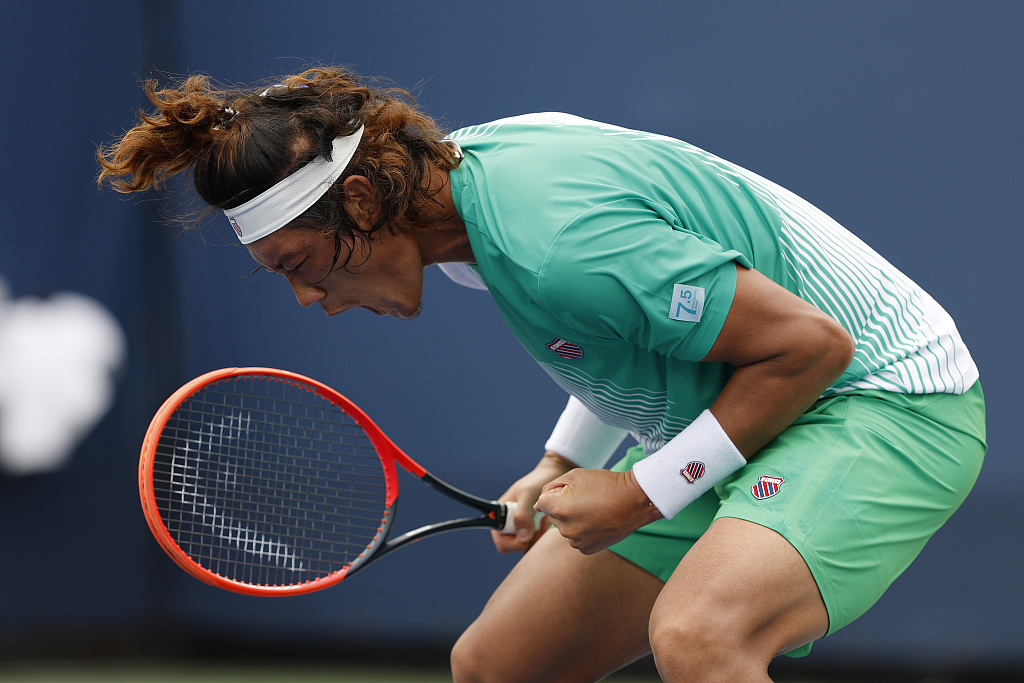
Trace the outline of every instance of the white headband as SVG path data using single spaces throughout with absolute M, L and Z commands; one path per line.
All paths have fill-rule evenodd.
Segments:
M 331 161 L 320 156 L 250 200 L 237 207 L 223 210 L 243 245 L 249 244 L 278 230 L 310 208 L 330 187 L 342 173 L 354 155 L 365 128 L 361 127 L 351 135 L 334 138 Z

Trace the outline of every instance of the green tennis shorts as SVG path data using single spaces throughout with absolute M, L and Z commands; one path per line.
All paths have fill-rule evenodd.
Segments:
M 920 552 L 929 539 L 963 502 L 978 476 L 986 448 L 984 396 L 979 382 L 963 395 L 944 394 L 908 395 L 876 391 L 861 391 L 821 399 L 795 423 L 752 458 L 750 462 L 670 520 L 660 520 L 642 528 L 610 549 L 667 582 L 684 554 L 718 517 L 733 517 L 753 522 L 780 533 L 801 553 L 817 584 L 829 614 L 829 634 L 852 622 L 872 606 Z M 644 455 L 637 446 L 611 469 L 623 472 Z M 789 656 L 806 656 L 809 645 L 792 652 Z

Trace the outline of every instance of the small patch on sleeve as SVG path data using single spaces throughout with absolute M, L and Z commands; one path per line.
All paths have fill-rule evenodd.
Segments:
M 704 288 L 675 283 L 668 316 L 670 319 L 688 322 L 700 322 L 703 311 L 705 292 Z

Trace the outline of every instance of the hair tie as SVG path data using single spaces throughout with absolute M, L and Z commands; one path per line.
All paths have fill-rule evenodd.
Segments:
M 212 130 L 219 130 L 225 127 L 234 119 L 238 112 L 230 107 L 223 107 L 218 111 L 218 115 Z
M 258 95 L 261 97 L 265 97 L 269 94 L 271 90 L 278 88 L 286 88 L 289 90 L 294 89 L 283 83 L 278 83 L 273 85 L 272 85 L 264 90 Z M 308 85 L 302 84 L 303 85 L 294 86 L 295 89 L 302 88 L 308 88 Z

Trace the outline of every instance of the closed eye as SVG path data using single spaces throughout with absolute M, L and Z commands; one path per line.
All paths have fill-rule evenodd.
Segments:
M 286 272 L 293 272 L 300 271 L 306 263 L 308 259 L 304 257 L 300 262 L 290 267 L 285 265 L 282 269 Z

